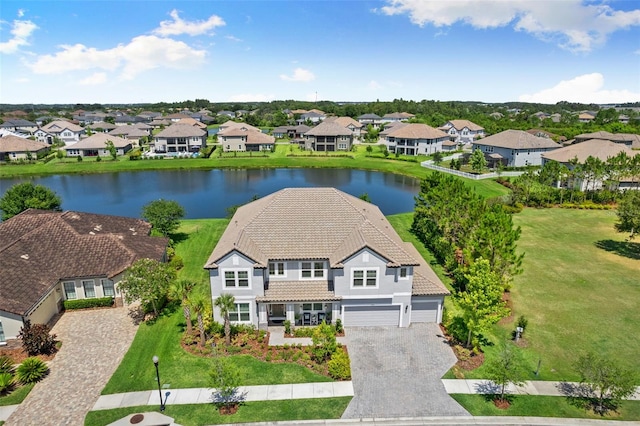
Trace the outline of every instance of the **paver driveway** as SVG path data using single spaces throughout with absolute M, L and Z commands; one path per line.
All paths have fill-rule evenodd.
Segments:
M 130 346 L 137 328 L 128 314 L 128 308 L 116 308 L 82 311 L 70 311 L 65 313 L 51 330 L 62 343 L 62 347 L 50 365 L 50 375 L 37 384 L 25 400 L 8 419 L 5 426 L 48 425 L 82 425 L 86 414 L 93 406 L 107 382 L 117 367 Z
M 350 355 L 355 396 L 343 414 L 342 418 L 372 418 L 469 415 L 467 411 L 448 395 L 441 381 L 442 375 L 455 364 L 456 359 L 451 349 L 440 336 L 441 332 L 437 324 L 413 324 L 408 328 L 386 327 L 362 327 L 348 328 L 346 332 L 348 341 L 347 348 Z

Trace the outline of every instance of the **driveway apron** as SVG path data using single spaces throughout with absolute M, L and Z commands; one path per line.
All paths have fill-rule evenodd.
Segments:
M 467 411 L 448 395 L 441 381 L 442 375 L 455 364 L 456 359 L 450 347 L 444 342 L 439 327 L 435 324 L 412 324 L 409 328 L 385 327 L 359 327 L 347 328 L 348 350 L 350 356 L 355 396 L 343 414 L 342 419 L 438 416 L 470 415 Z
M 50 373 L 44 380 L 37 384 L 24 401 L 8 419 L 5 426 L 48 425 L 83 425 L 86 413 L 91 410 L 100 393 L 128 350 L 138 328 L 128 314 L 128 307 L 118 308 L 66 312 L 53 327 L 52 331 L 62 343 L 62 347 L 49 365 Z

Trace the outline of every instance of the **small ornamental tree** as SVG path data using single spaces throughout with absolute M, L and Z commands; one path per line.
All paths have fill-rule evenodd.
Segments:
M 224 322 L 224 326 L 225 342 L 228 347 L 231 343 L 231 335 L 230 320 L 229 315 L 231 311 L 235 309 L 235 297 L 231 294 L 226 293 L 222 294 L 214 300 L 214 306 L 220 310 L 220 314 L 223 318 Z
M 214 391 L 211 398 L 221 414 L 233 414 L 238 405 L 242 403 L 246 398 L 246 393 L 242 393 L 238 390 L 241 383 L 241 377 L 239 369 L 226 358 L 218 355 L 214 354 L 212 367 L 209 374 Z
M 191 292 L 195 286 L 194 282 L 186 280 L 179 280 L 173 284 L 170 288 L 170 297 L 176 300 L 180 300 L 181 304 L 183 308 L 183 314 L 185 319 L 186 325 L 186 331 L 188 335 L 192 335 L 192 326 L 191 311 L 190 307 L 189 298 Z
M 190 307 L 194 314 L 196 315 L 199 333 L 200 335 L 199 346 L 204 347 L 206 343 L 206 330 L 204 322 L 204 316 L 207 309 L 207 303 L 209 303 L 209 299 L 202 294 L 197 294 L 190 297 L 189 301 Z
M 179 221 L 185 216 L 185 211 L 183 207 L 175 201 L 160 199 L 151 202 L 143 206 L 141 217 L 151 223 L 152 227 L 163 236 L 167 237 L 179 227 Z
M 431 156 L 435 165 L 439 165 L 443 160 L 443 156 L 442 152 L 438 151 Z
M 313 329 L 312 340 L 313 346 L 312 351 L 314 358 L 319 362 L 323 362 L 331 357 L 336 351 L 337 347 L 337 341 L 335 333 L 332 327 L 323 321 L 322 323 Z
M 616 230 L 619 232 L 626 232 L 630 234 L 628 239 L 634 239 L 637 234 L 640 233 L 640 190 L 628 190 L 618 205 L 617 215 L 618 217 L 618 221 L 615 225 Z
M 487 166 L 487 161 L 483 152 L 479 149 L 475 149 L 470 158 L 471 169 L 478 172 L 482 172 Z
M 159 262 L 155 260 L 142 258 L 136 261 L 127 271 L 124 279 L 120 282 L 119 287 L 124 293 L 125 300 L 129 303 L 140 300 L 143 305 L 151 306 L 156 316 L 158 315 L 161 301 L 167 296 L 170 287 L 175 279 L 176 273 L 174 269 L 168 264 Z
M 487 378 L 500 387 L 500 394 L 499 399 L 505 402 L 505 389 L 509 384 L 522 385 L 525 381 L 526 373 L 522 356 L 519 350 L 513 344 L 503 344 L 495 358 L 488 362 L 487 369 Z
M 116 160 L 117 158 L 117 149 L 114 144 L 111 140 L 107 140 L 106 143 L 106 148 L 109 152 L 113 160 Z
M 32 325 L 30 320 L 25 319 L 23 327 L 20 330 L 18 336 L 22 341 L 22 346 L 29 356 L 44 355 L 50 355 L 56 351 L 56 334 L 50 334 L 50 328 L 45 324 L 34 324 Z
M 55 192 L 43 185 L 35 185 L 29 181 L 11 186 L 0 199 L 0 210 L 2 210 L 2 221 L 6 220 L 30 208 L 48 210 L 60 211 L 62 202 L 60 198 Z

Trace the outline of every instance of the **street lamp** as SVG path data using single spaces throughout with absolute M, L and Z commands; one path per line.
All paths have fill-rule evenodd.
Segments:
M 163 412 L 165 408 L 165 405 L 163 401 L 161 389 L 160 379 L 158 365 L 159 360 L 158 356 L 154 355 L 152 359 L 155 366 L 157 378 L 158 388 L 160 400 L 160 411 Z

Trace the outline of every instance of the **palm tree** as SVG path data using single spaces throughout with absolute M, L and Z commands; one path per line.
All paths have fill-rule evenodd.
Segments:
M 233 295 L 225 293 L 216 298 L 214 302 L 214 306 L 219 307 L 221 316 L 224 318 L 224 324 L 225 342 L 228 347 L 231 343 L 231 335 L 229 315 L 230 311 L 235 310 L 235 299 Z
M 190 302 L 191 308 L 197 317 L 197 321 L 200 334 L 200 341 L 199 345 L 204 348 L 206 340 L 205 330 L 203 316 L 206 309 L 208 298 L 201 294 L 197 294 L 190 297 Z
M 196 285 L 194 282 L 186 280 L 180 280 L 175 282 L 170 289 L 170 297 L 176 300 L 180 300 L 183 308 L 183 313 L 185 318 L 186 324 L 186 331 L 188 335 L 191 335 L 193 331 L 192 328 L 191 309 L 190 308 L 189 297 L 191 292 Z

